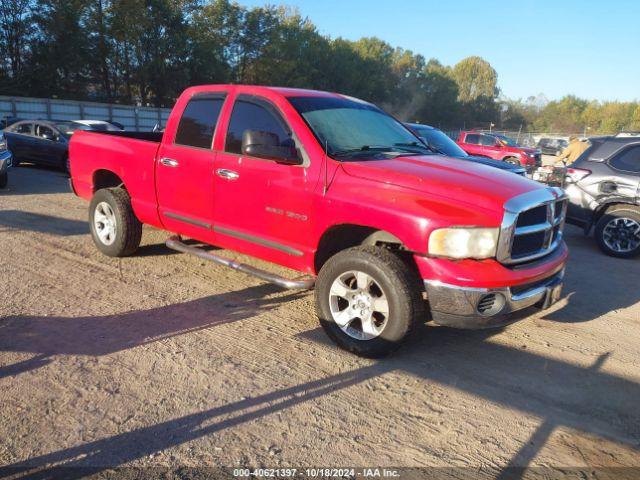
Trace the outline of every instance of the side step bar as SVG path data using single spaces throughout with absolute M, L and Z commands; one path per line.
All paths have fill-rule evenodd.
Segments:
M 307 276 L 296 279 L 290 279 L 241 263 L 219 256 L 196 247 L 189 246 L 182 242 L 180 237 L 176 235 L 169 238 L 166 242 L 166 246 L 171 249 L 196 256 L 205 260 L 211 261 L 259 278 L 266 281 L 277 285 L 283 288 L 292 290 L 295 289 L 312 289 L 315 283 L 315 277 L 311 277 Z

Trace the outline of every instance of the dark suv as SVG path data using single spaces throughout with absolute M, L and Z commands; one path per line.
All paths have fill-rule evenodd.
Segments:
M 640 138 L 599 137 L 590 139 L 591 145 L 568 169 L 566 180 L 566 191 L 569 197 L 567 217 L 568 222 L 584 227 L 586 235 L 595 224 L 595 236 L 600 248 L 608 255 L 626 258 L 640 254 Z

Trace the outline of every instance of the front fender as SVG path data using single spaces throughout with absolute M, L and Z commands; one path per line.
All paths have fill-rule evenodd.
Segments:
M 503 211 L 493 211 L 438 196 L 431 196 L 425 193 L 395 185 L 368 180 L 338 173 L 335 178 L 326 196 L 320 195 L 317 210 L 316 231 L 317 241 L 328 228 L 343 224 L 349 224 L 366 227 L 386 232 L 398 238 L 408 250 L 419 253 L 426 253 L 429 235 L 434 229 L 456 225 L 487 227 L 498 227 L 502 220 Z

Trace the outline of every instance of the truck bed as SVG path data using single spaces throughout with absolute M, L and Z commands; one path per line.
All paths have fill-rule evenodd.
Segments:
M 163 132 L 139 132 L 117 131 L 104 131 L 96 132 L 92 131 L 90 132 L 102 135 L 108 135 L 125 138 L 140 140 L 157 143 L 161 143 L 163 136 Z
M 132 200 L 132 206 L 139 219 L 144 223 L 159 226 L 159 222 L 155 188 L 155 159 L 163 136 L 162 132 L 108 132 L 78 131 L 72 137 L 69 148 L 69 155 L 73 188 L 80 197 L 90 200 L 95 190 L 107 186 L 114 186 L 114 175 L 126 185 Z M 112 172 L 107 175 L 102 172 Z

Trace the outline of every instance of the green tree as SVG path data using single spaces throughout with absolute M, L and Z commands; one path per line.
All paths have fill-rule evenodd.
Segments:
M 480 57 L 472 56 L 464 59 L 457 63 L 453 69 L 453 77 L 458 86 L 458 97 L 461 102 L 465 103 L 469 103 L 473 102 L 480 97 L 494 98 L 498 95 L 497 80 L 497 73 L 489 63 Z
M 31 0 L 4 0 L 0 9 L 0 51 L 4 52 L 3 59 L 0 63 L 0 76 L 4 76 L 5 80 L 1 85 L 6 92 L 19 91 L 23 80 L 25 67 L 30 53 L 30 43 L 35 30 L 32 23 L 32 5 Z
M 66 98 L 80 98 L 87 89 L 91 59 L 89 55 L 87 31 L 84 27 L 84 21 L 87 10 L 87 0 L 40 0 L 33 14 L 34 22 L 38 29 L 31 47 L 33 53 L 29 67 L 30 73 L 28 81 L 31 95 L 50 97 L 51 91 L 58 96 Z
M 416 119 L 424 123 L 444 128 L 452 128 L 461 127 L 458 121 L 460 114 L 460 106 L 458 100 L 458 87 L 453 77 L 451 68 L 443 65 L 437 59 L 430 59 L 424 68 L 423 79 L 421 85 L 421 102 L 416 113 Z

